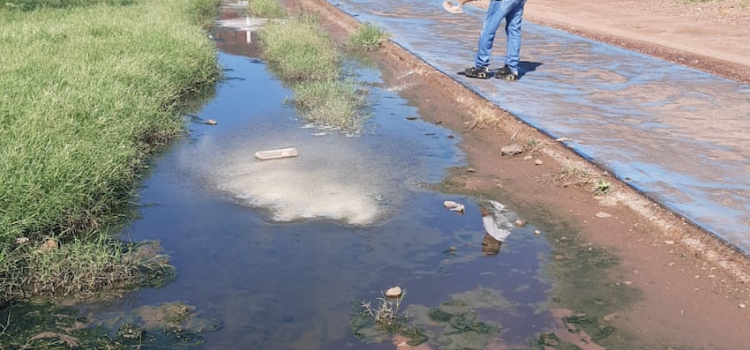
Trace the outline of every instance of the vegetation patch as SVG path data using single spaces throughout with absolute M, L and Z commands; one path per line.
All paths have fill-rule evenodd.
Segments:
M 4 264 L 0 266 L 0 302 L 15 298 L 59 297 L 68 298 L 73 297 L 80 298 L 104 291 L 116 289 L 128 289 L 141 285 L 160 287 L 174 277 L 174 270 L 165 256 L 159 254 L 160 248 L 157 242 L 148 242 L 137 244 L 127 244 L 115 239 L 110 238 L 108 234 L 99 233 L 98 237 L 81 240 L 75 239 L 62 245 L 51 239 L 41 246 L 24 245 L 10 253 Z
M 363 128 L 365 118 L 361 112 L 366 104 L 366 90 L 358 87 L 355 82 L 342 79 L 339 53 L 333 41 L 317 19 L 309 15 L 304 14 L 284 21 L 267 23 L 260 33 L 263 55 L 270 67 L 295 93 L 295 97 L 291 100 L 302 118 L 318 126 L 341 129 L 350 132 L 358 132 Z
M 355 33 L 352 34 L 349 39 L 349 46 L 354 49 L 373 50 L 379 49 L 384 42 L 390 37 L 390 34 L 386 32 L 376 25 L 369 23 L 365 23 L 360 26 Z
M 248 10 L 250 14 L 257 17 L 273 19 L 278 19 L 286 17 L 287 15 L 286 11 L 283 6 L 279 0 L 251 0 L 248 5 Z
M 84 276 L 56 276 L 66 281 L 78 281 L 74 287 L 64 286 L 70 292 L 91 290 L 95 286 L 108 284 L 107 279 L 132 275 L 128 268 L 114 267 L 126 258 L 116 254 L 107 261 L 95 258 L 119 250 L 101 239 L 83 237 L 99 235 L 85 233 L 121 219 L 115 210 L 125 207 L 153 149 L 169 141 L 180 132 L 183 120 L 178 114 L 185 98 L 207 86 L 212 86 L 218 76 L 215 48 L 201 27 L 216 15 L 217 0 L 47 1 L 4 2 L 0 9 L 0 52 L 7 53 L 0 56 L 0 86 L 4 87 L 0 100 L 0 209 L 0 281 L 15 290 L 38 291 L 45 295 L 50 290 L 60 291 L 61 286 L 49 287 L 51 273 L 43 272 L 43 267 L 62 274 L 94 269 Z M 36 255 L 32 252 L 48 238 L 67 243 L 52 254 Z M 29 240 L 30 248 L 18 247 L 16 241 Z M 66 267 L 53 259 L 65 259 L 73 267 Z M 33 277 L 26 272 L 48 274 L 42 277 Z
M 179 302 L 152 306 L 145 306 L 123 315 L 101 320 L 95 320 L 83 316 L 74 308 L 49 305 L 39 305 L 19 304 L 10 306 L 0 310 L 0 318 L 3 325 L 0 335 L 0 349 L 110 349 L 114 350 L 137 349 L 180 349 L 199 346 L 205 342 L 203 334 L 217 330 L 221 325 L 218 321 L 201 317 L 196 311 L 195 307 Z
M 374 311 L 369 304 L 364 302 L 360 304 L 361 310 L 352 320 L 350 326 L 355 335 L 362 341 L 366 343 L 377 343 L 390 340 L 396 336 L 402 336 L 411 340 L 406 343 L 411 346 L 417 346 L 423 343 L 428 342 L 436 348 L 448 350 L 462 350 L 483 349 L 496 336 L 500 329 L 498 325 L 479 320 L 477 311 L 481 309 L 498 310 L 504 310 L 513 306 L 496 290 L 480 287 L 479 289 L 453 295 L 450 300 L 432 308 L 419 305 L 411 305 L 407 308 L 405 314 L 394 313 L 393 309 L 385 298 L 380 299 L 380 307 Z M 395 311 L 399 311 L 400 299 L 396 305 Z M 411 326 L 406 325 L 411 322 Z
M 294 103 L 298 108 L 304 118 L 316 124 L 321 125 L 335 126 L 347 130 L 358 130 L 364 122 L 364 118 L 359 111 L 365 104 L 364 93 L 352 82 L 337 80 L 325 80 L 321 81 L 308 81 L 300 83 L 294 86 L 295 94 Z
M 337 80 L 340 74 L 339 61 L 339 55 L 331 39 L 324 29 L 320 27 L 317 20 L 309 16 L 302 16 L 289 19 L 283 22 L 268 22 L 260 32 L 260 38 L 262 45 L 264 58 L 275 73 L 281 78 L 288 82 L 304 80 Z

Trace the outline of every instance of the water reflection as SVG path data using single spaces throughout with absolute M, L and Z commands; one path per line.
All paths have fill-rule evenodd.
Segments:
M 499 202 L 493 201 L 486 201 L 480 208 L 485 235 L 483 239 L 482 248 L 483 255 L 488 256 L 493 256 L 499 254 L 501 248 L 503 243 L 511 233 L 511 231 L 514 227 L 514 223 L 517 219 L 516 215 Z

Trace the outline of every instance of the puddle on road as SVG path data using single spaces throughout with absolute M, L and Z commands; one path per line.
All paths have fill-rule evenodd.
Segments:
M 357 136 L 306 126 L 284 102 L 293 93 L 272 77 L 252 49 L 241 49 L 248 41 L 246 32 L 222 31 L 214 34 L 220 49 L 226 47 L 249 58 L 222 52 L 220 57 L 227 79 L 219 86 L 216 97 L 195 119 L 216 119 L 218 126 L 191 124 L 191 138 L 176 142 L 171 151 L 156 162 L 154 176 L 145 182 L 139 202 L 150 205 L 141 209 L 141 218 L 124 231 L 133 239 L 159 239 L 179 272 L 176 281 L 159 290 L 144 290 L 120 305 L 98 305 L 98 312 L 182 300 L 198 307 L 208 317 L 221 320 L 223 328 L 206 336 L 205 349 L 222 349 L 244 346 L 260 349 L 394 348 L 391 342 L 364 345 L 348 329 L 354 301 L 378 298 L 381 289 L 398 284 L 409 292 L 405 305 L 437 306 L 458 294 L 484 288 L 500 292 L 512 306 L 493 315 L 502 318 L 504 341 L 519 344 L 553 322 L 549 314 L 532 312 L 545 299 L 549 286 L 537 277 L 549 249 L 543 238 L 533 236 L 533 226 L 501 231 L 505 244 L 487 248 L 484 225 L 496 223 L 481 218 L 496 209 L 468 197 L 450 196 L 426 190 L 419 184 L 440 182 L 447 174 L 447 168 L 464 165 L 464 158 L 446 129 L 407 117 L 420 115 L 418 109 L 398 95 L 397 84 L 385 84 L 377 70 L 350 61 L 350 73 L 369 87 L 370 117 L 365 132 Z M 300 157 L 262 163 L 252 157 L 257 150 L 296 147 Z M 442 208 L 446 199 L 467 204 L 467 214 L 460 215 Z

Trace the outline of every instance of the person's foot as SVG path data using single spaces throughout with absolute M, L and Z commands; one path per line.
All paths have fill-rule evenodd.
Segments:
M 496 78 L 510 81 L 514 81 L 518 80 L 519 77 L 517 72 L 513 70 L 506 65 L 505 66 L 498 70 L 496 74 Z
M 466 77 L 480 79 L 487 79 L 490 77 L 490 73 L 487 67 L 481 68 L 471 67 L 464 69 L 464 74 Z

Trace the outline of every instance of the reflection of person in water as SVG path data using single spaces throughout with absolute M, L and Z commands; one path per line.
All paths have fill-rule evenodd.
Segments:
M 502 244 L 502 242 L 497 240 L 487 233 L 486 233 L 483 240 L 482 247 L 482 251 L 483 255 L 488 256 L 494 256 L 499 254 Z
M 513 219 L 513 213 L 508 210 L 501 204 L 490 200 L 488 208 L 481 207 L 480 210 L 482 216 L 483 224 L 486 233 L 483 240 L 482 247 L 483 254 L 489 256 L 493 256 L 498 254 L 503 243 L 510 234 L 513 227 L 511 223 Z

